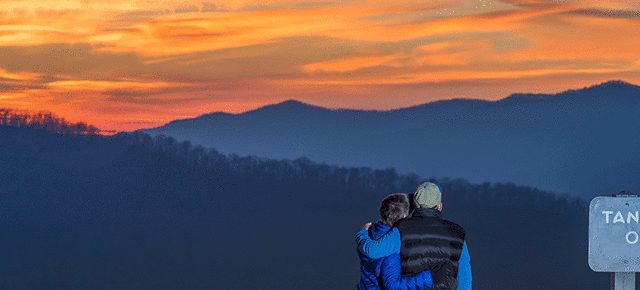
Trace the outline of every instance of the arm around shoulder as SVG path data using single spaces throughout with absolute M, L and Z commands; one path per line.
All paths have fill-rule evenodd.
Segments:
M 368 231 L 362 230 L 357 233 L 355 238 L 358 245 L 358 251 L 369 258 L 376 259 L 388 256 L 394 253 L 399 253 L 401 244 L 399 231 L 396 227 L 392 229 L 376 241 L 369 237 Z

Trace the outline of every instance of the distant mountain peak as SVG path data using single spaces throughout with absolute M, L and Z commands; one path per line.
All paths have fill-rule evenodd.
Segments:
M 310 110 L 330 110 L 323 107 L 307 104 L 297 100 L 288 100 L 283 102 L 264 106 L 254 110 L 243 113 L 241 114 L 245 115 L 247 114 L 251 115 L 265 113 L 270 114 L 297 113 L 302 112 L 307 112 Z
M 274 107 L 282 108 L 287 109 L 309 108 L 320 108 L 320 107 L 304 103 L 300 101 L 291 99 L 290 100 L 282 101 L 284 102 L 264 106 L 258 109 L 260 109 Z
M 618 86 L 622 86 L 629 87 L 629 86 L 633 87 L 637 87 L 637 86 L 621 80 L 609 80 L 611 81 L 604 82 L 604 83 L 593 86 L 594 87 L 603 87 Z
M 274 110 L 295 111 L 300 109 L 311 108 L 322 108 L 315 106 L 311 105 L 295 100 L 291 99 L 280 103 L 272 104 L 263 106 L 256 109 L 252 110 L 242 113 L 229 113 L 220 111 L 216 112 L 207 113 L 199 116 L 195 118 L 180 120 L 175 120 L 170 123 L 178 122 L 186 120 L 203 119 L 207 119 L 222 118 L 260 111 L 268 110 L 269 111 Z
M 630 83 L 620 80 L 610 80 L 610 81 L 576 90 L 569 90 L 566 92 L 577 92 L 590 91 L 611 90 L 621 90 L 640 89 L 640 87 Z
M 219 112 L 215 112 L 209 113 L 204 114 L 197 117 L 195 118 L 212 118 L 222 116 L 228 116 L 233 115 L 235 114 L 220 111 Z
M 566 95 L 579 95 L 584 96 L 595 93 L 598 95 L 612 91 L 631 91 L 631 92 L 640 90 L 640 86 L 635 85 L 621 80 L 611 80 L 609 81 L 580 89 L 573 89 L 555 94 L 541 94 L 519 93 L 513 94 L 504 99 L 497 101 L 504 103 L 514 102 L 526 100 L 527 101 L 533 101 Z
M 277 104 L 284 105 L 296 105 L 311 106 L 307 104 L 297 100 L 291 99 L 287 100 Z
M 580 96 L 578 95 L 587 96 L 600 97 L 604 96 L 619 97 L 632 98 L 636 98 L 640 93 L 640 86 L 635 85 L 621 80 L 612 80 L 603 83 L 575 90 L 569 90 L 565 92 L 557 94 L 555 95 L 571 95 Z

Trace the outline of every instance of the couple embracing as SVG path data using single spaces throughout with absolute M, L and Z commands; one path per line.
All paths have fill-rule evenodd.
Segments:
M 471 290 L 471 278 L 470 257 L 466 246 L 464 229 L 460 225 L 441 218 L 442 204 L 441 200 L 442 190 L 438 184 L 426 181 L 419 186 L 414 194 L 395 193 L 383 198 L 380 207 L 380 220 L 373 224 L 368 222 L 356 235 L 356 239 L 360 261 L 361 278 L 356 290 L 422 290 L 426 289 L 451 290 Z

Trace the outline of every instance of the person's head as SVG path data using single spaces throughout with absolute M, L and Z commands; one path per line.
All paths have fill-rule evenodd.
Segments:
M 395 193 L 389 195 L 382 200 L 380 206 L 380 220 L 382 224 L 387 226 L 391 226 L 397 221 L 407 216 L 409 209 L 409 200 L 406 194 L 402 193 Z
M 431 208 L 441 210 L 442 203 L 441 202 L 442 190 L 440 186 L 436 183 L 428 182 L 424 182 L 418 186 L 412 200 L 415 207 L 418 208 Z

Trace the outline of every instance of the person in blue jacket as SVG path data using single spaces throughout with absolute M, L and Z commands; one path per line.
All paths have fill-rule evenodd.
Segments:
M 412 201 L 415 208 L 409 218 L 398 221 L 391 230 L 378 239 L 372 239 L 367 233 L 366 229 L 370 227 L 371 223 L 366 224 L 364 228 L 356 234 L 356 241 L 358 245 L 358 250 L 361 254 L 373 259 L 399 253 L 403 255 L 402 262 L 402 273 L 405 275 L 426 269 L 432 270 L 438 268 L 436 272 L 431 272 L 434 284 L 433 289 L 443 289 L 470 290 L 472 278 L 469 253 L 464 238 L 465 234 L 463 228 L 456 224 L 442 219 L 440 213 L 442 208 L 441 197 L 441 187 L 437 184 L 428 182 L 420 185 L 413 196 Z
M 401 271 L 401 262 L 399 254 L 400 249 L 399 245 L 389 243 L 389 249 L 385 249 L 391 254 L 374 258 L 368 257 L 359 251 L 361 278 L 356 290 L 424 290 L 433 285 L 431 271 L 425 271 L 412 275 L 402 276 Z M 390 230 L 392 225 L 400 219 L 406 217 L 409 211 L 410 204 L 406 194 L 396 193 L 388 196 L 383 199 L 380 207 L 380 220 L 373 224 L 370 228 L 364 229 L 357 234 L 370 236 L 374 240 L 381 237 Z

